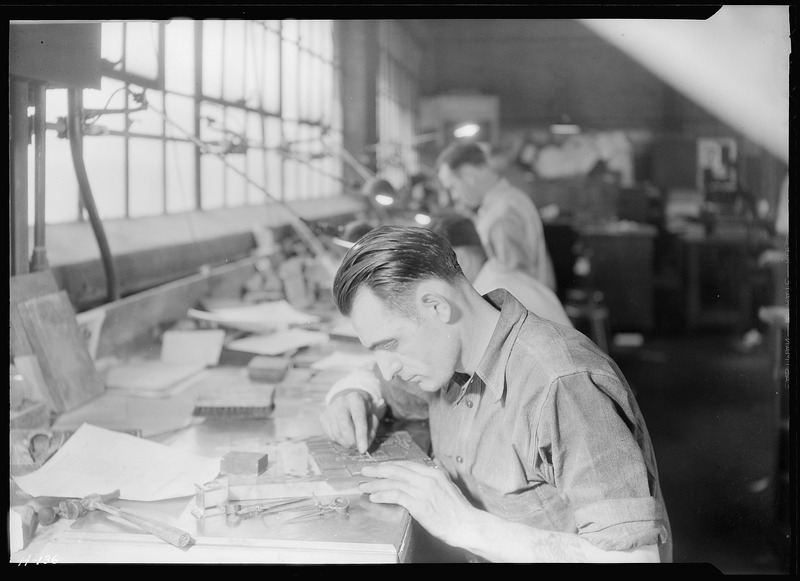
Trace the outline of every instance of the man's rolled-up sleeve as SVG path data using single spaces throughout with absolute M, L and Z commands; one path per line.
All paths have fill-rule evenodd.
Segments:
M 538 431 L 538 448 L 547 450 L 552 462 L 554 484 L 568 499 L 573 512 L 578 534 L 594 545 L 605 550 L 627 550 L 666 541 L 667 533 L 662 514 L 662 505 L 654 494 L 657 484 L 654 470 L 640 445 L 643 434 L 636 418 L 630 417 L 622 410 L 622 406 L 608 395 L 608 384 L 616 380 L 606 377 L 596 377 L 588 373 L 579 373 L 556 380 L 544 406 L 549 408 Z
M 605 550 L 626 550 L 632 548 L 663 543 L 667 541 L 667 531 L 661 520 L 661 505 L 654 497 L 640 498 L 616 499 L 600 501 L 581 507 L 575 511 L 575 520 L 579 534 L 594 545 Z

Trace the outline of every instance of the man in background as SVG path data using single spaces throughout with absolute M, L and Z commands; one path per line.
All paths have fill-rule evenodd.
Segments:
M 557 290 L 552 262 L 546 246 L 542 221 L 537 208 L 529 196 L 514 186 L 492 168 L 485 151 L 478 143 L 471 141 L 456 141 L 443 150 L 436 162 L 438 178 L 442 186 L 449 191 L 456 204 L 474 215 L 476 227 L 488 256 L 495 259 L 500 269 L 518 269 L 528 273 L 553 291 Z

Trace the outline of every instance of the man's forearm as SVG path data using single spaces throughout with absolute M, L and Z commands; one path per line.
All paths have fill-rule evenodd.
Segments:
M 654 545 L 623 551 L 608 551 L 598 548 L 576 534 L 543 530 L 520 523 L 511 522 L 476 508 L 473 518 L 461 527 L 458 538 L 452 540 L 451 543 L 489 561 L 496 562 L 596 563 L 609 562 L 660 562 L 658 548 Z

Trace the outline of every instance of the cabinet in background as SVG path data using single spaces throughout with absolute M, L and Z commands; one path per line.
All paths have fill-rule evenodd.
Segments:
M 650 333 L 654 327 L 653 306 L 653 284 L 654 279 L 653 252 L 656 229 L 650 226 L 629 227 L 622 229 L 610 227 L 586 227 L 581 230 L 580 237 L 583 248 L 591 263 L 591 271 L 587 278 L 587 282 L 591 288 L 602 292 L 609 312 L 609 324 L 611 332 L 633 332 Z

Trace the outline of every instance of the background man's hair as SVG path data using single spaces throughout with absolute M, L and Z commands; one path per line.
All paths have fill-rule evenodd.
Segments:
M 464 165 L 471 165 L 475 166 L 488 165 L 489 159 L 487 153 L 481 145 L 474 141 L 454 141 L 445 148 L 439 155 L 435 164 L 437 169 L 446 164 L 451 170 L 455 171 Z
M 428 226 L 429 229 L 445 237 L 452 247 L 467 246 L 482 246 L 481 240 L 474 223 L 471 218 L 457 212 L 450 211 L 437 216 Z
M 464 277 L 452 247 L 444 237 L 426 228 L 393 226 L 380 226 L 365 234 L 346 254 L 334 278 L 333 293 L 337 308 L 344 315 L 349 317 L 357 291 L 364 286 L 370 290 L 391 309 L 415 319 L 418 313 L 411 298 L 418 283 L 424 280 L 436 278 L 452 283 Z

